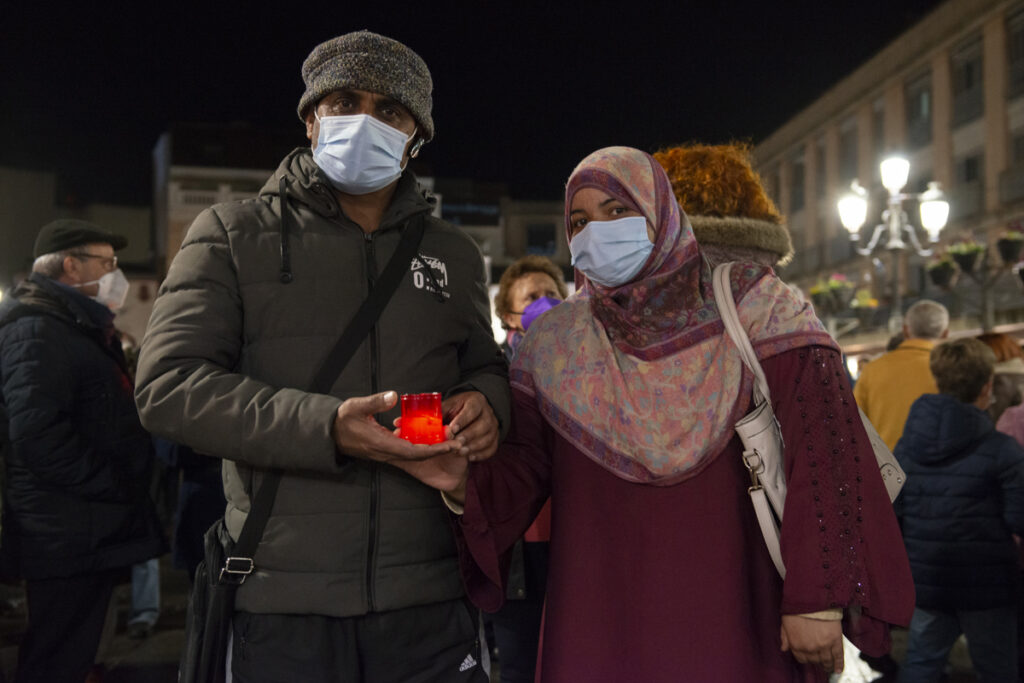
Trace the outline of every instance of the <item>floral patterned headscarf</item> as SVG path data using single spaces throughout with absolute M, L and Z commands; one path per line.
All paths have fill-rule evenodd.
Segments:
M 576 274 L 582 286 L 569 300 L 538 318 L 521 344 L 510 374 L 513 386 L 534 396 L 543 414 L 554 428 L 594 461 L 627 481 L 667 486 L 698 474 L 732 438 L 734 424 L 748 410 L 752 381 L 734 345 L 727 337 L 714 298 L 709 267 L 703 258 L 685 214 L 679 208 L 664 170 L 648 153 L 625 147 L 611 147 L 592 153 L 571 174 L 566 191 L 566 225 L 575 194 L 584 187 L 594 187 L 638 210 L 655 230 L 653 251 L 635 279 L 621 286 L 608 289 Z M 816 344 L 836 347 L 802 294 L 784 284 L 765 266 L 737 263 L 731 271 L 731 286 L 741 320 L 761 360 L 789 349 Z

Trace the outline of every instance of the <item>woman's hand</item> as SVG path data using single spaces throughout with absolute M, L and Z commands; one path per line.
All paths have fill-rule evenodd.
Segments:
M 464 444 L 459 452 L 471 461 L 480 461 L 488 459 L 496 453 L 499 440 L 499 423 L 490 405 L 484 395 L 475 391 L 457 393 L 445 400 L 442 404 L 443 415 L 448 422 L 447 433 L 451 440 L 461 440 Z
M 781 651 L 791 651 L 797 662 L 819 664 L 824 671 L 839 673 L 844 669 L 844 656 L 841 620 L 822 620 L 796 615 L 783 615 L 781 622 Z
M 453 436 L 442 443 L 428 445 L 414 444 L 398 437 L 394 431 L 387 430 L 376 421 L 375 414 L 391 410 L 399 400 L 396 391 L 387 391 L 370 396 L 349 398 L 339 406 L 332 428 L 332 434 L 338 451 L 346 455 L 374 461 L 395 464 L 405 461 L 425 460 L 443 453 L 458 452 L 466 448 L 465 438 Z
M 465 456 L 457 452 L 448 452 L 422 460 L 391 460 L 390 464 L 404 471 L 428 486 L 444 492 L 453 500 L 461 504 L 465 498 L 465 487 L 468 475 L 468 468 L 469 462 Z

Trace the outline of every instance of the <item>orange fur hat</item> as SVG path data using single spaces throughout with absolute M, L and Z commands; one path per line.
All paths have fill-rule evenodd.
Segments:
M 765 191 L 760 178 L 750 163 L 750 147 L 740 142 L 720 145 L 683 145 L 664 149 L 652 155 L 667 172 L 678 202 L 690 220 L 698 243 L 712 261 L 743 260 L 774 266 L 787 264 L 794 254 L 790 236 L 776 207 Z

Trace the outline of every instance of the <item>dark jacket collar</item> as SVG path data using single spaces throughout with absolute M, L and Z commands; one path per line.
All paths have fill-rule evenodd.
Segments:
M 40 307 L 48 313 L 69 319 L 77 324 L 102 330 L 113 329 L 113 313 L 106 307 L 71 287 L 38 273 L 33 273 L 18 286 L 11 295 L 22 304 Z
M 95 326 L 104 329 L 113 327 L 114 313 L 106 306 L 98 302 L 71 286 L 60 282 L 51 280 L 53 284 L 67 296 L 72 305 L 81 310 Z
M 38 273 L 33 273 L 17 286 L 10 297 L 10 303 L 5 299 L 0 306 L 0 322 L 25 315 L 28 309 L 35 309 L 42 314 L 57 318 L 78 329 L 91 338 L 113 358 L 127 375 L 128 373 L 117 332 L 113 323 L 114 315 L 108 308 L 74 289 Z
M 275 197 L 279 194 L 281 176 L 286 177 L 289 200 L 301 202 L 317 213 L 327 217 L 334 217 L 341 214 L 341 210 L 327 176 L 316 164 L 308 147 L 294 149 L 284 158 L 278 168 L 260 191 L 260 196 Z M 414 173 L 407 168 L 400 178 L 390 205 L 384 214 L 381 225 L 382 230 L 399 227 L 411 216 L 431 211 L 433 207 L 433 198 L 421 189 Z

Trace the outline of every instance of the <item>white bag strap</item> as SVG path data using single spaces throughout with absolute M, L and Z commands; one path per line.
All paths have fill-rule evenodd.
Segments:
M 732 262 L 727 262 L 717 265 L 713 273 L 713 285 L 715 298 L 726 332 L 740 352 L 744 363 L 754 376 L 754 399 L 756 406 L 766 401 L 770 402 L 770 393 L 764 373 L 745 331 L 741 325 L 729 283 L 729 278 Z
M 759 526 L 771 559 L 781 578 L 785 580 L 786 570 L 781 554 L 780 539 L 780 531 L 774 517 L 764 489 L 760 487 L 751 487 L 748 491 L 754 507 Z
M 754 401 L 757 406 L 767 403 L 766 409 L 771 411 L 770 394 L 766 378 L 747 335 L 740 322 L 729 284 L 729 276 L 732 264 L 728 262 L 717 265 L 713 273 L 713 288 L 716 301 L 726 332 L 740 352 L 744 363 L 754 376 L 755 380 L 753 390 Z M 759 482 L 755 482 L 748 490 L 762 535 L 771 559 L 781 577 L 785 580 L 786 572 L 781 553 L 780 542 L 780 531 L 765 492 Z M 748 452 L 744 451 L 745 465 Z

